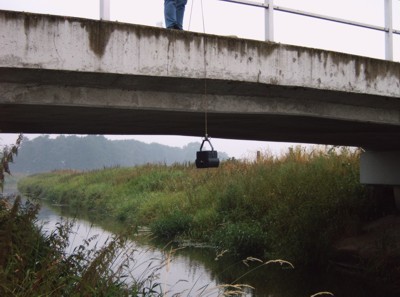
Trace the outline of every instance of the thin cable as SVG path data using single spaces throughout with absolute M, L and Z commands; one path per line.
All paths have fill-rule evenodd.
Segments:
M 191 22 L 193 9 L 194 4 L 194 0 L 192 0 L 191 5 L 191 7 L 189 19 L 188 31 L 190 31 Z
M 205 26 L 204 10 L 203 7 L 203 0 L 201 0 L 201 4 L 202 18 L 203 27 L 203 31 L 204 35 L 206 33 Z
M 208 106 L 207 87 L 207 78 L 206 59 L 206 38 L 204 35 L 203 39 L 203 47 L 204 67 L 204 97 L 203 101 L 204 105 L 204 112 L 205 130 L 205 137 L 208 138 Z M 203 0 L 201 0 L 202 24 L 203 22 L 203 32 L 205 35 L 206 30 L 205 29 L 205 22 L 203 4 Z

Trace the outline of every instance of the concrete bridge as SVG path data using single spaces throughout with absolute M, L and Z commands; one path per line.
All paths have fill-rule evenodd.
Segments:
M 390 177 L 367 177 L 366 182 L 400 184 L 400 175 L 397 170 L 400 165 L 400 64 L 392 62 L 309 48 L 234 38 L 112 22 L 5 11 L 0 11 L 0 132 L 5 133 L 153 134 L 203 136 L 205 115 L 207 109 L 209 134 L 213 137 L 342 145 L 362 147 L 371 152 L 373 161 L 369 156 L 364 164 L 386 164 L 382 170 L 389 166 Z

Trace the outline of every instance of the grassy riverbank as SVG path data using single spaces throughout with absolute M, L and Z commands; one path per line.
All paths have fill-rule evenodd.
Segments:
M 150 165 L 132 168 L 111 168 L 88 172 L 60 171 L 28 177 L 19 182 L 19 191 L 43 199 L 49 199 L 58 204 L 67 204 L 76 209 L 91 211 L 103 216 L 110 216 L 126 224 L 150 226 L 156 235 L 169 239 L 190 239 L 209 243 L 239 255 L 272 258 L 281 258 L 297 264 L 320 264 L 326 262 L 333 239 L 357 229 L 371 207 L 371 200 L 367 199 L 365 188 L 359 184 L 359 152 L 347 149 L 316 149 L 309 151 L 296 147 L 278 158 L 266 154 L 256 162 L 228 161 L 221 164 L 220 168 L 199 170 L 190 165 Z

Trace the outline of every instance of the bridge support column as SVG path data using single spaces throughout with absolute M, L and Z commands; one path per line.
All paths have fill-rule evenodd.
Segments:
M 360 166 L 360 181 L 362 184 L 379 185 L 386 185 L 393 186 L 393 191 L 396 208 L 400 211 L 400 151 L 366 151 L 361 155 Z
M 386 151 L 382 152 L 372 151 L 366 151 L 361 155 L 360 166 L 360 181 L 362 184 L 379 185 L 383 185 L 400 186 L 400 151 Z
M 361 155 L 360 166 L 360 182 L 364 184 L 385 185 L 400 186 L 400 151 L 366 151 Z
M 398 210 L 400 210 L 400 186 L 394 186 L 394 198 L 397 211 Z

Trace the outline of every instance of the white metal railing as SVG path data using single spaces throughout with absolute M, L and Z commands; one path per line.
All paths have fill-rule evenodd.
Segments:
M 283 12 L 333 22 L 379 31 L 385 33 L 385 59 L 388 60 L 393 61 L 393 35 L 395 34 L 400 35 L 400 30 L 393 29 L 393 0 L 384 0 L 384 17 L 385 23 L 383 27 L 364 23 L 333 17 L 308 12 L 284 7 L 274 5 L 274 0 L 264 0 L 264 3 L 245 0 L 218 0 L 218 1 L 263 8 L 265 11 L 265 41 L 274 41 L 274 11 Z M 110 20 L 110 0 L 100 0 L 100 19 L 106 20 Z
M 319 19 L 343 24 L 350 25 L 383 32 L 385 33 L 385 59 L 393 61 L 393 34 L 397 34 L 400 35 L 400 30 L 393 30 L 393 0 L 384 0 L 385 22 L 385 26 L 383 27 L 343 19 L 312 13 L 274 5 L 272 0 L 264 0 L 264 3 L 260 3 L 242 0 L 217 0 L 220 1 L 227 2 L 258 7 L 265 8 L 265 41 L 274 41 L 274 24 L 273 20 L 274 10 L 287 13 L 289 13 Z
M 110 20 L 110 0 L 100 0 L 100 19 L 103 20 Z

